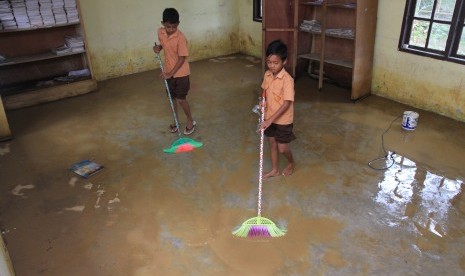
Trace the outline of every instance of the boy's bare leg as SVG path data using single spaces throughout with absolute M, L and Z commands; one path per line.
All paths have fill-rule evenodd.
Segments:
M 272 170 L 269 172 L 263 175 L 263 179 L 264 179 L 277 176 L 279 175 L 278 158 L 278 144 L 275 139 L 274 137 L 269 137 L 270 150 L 270 154 L 272 163 Z
M 181 106 L 182 107 L 187 119 L 187 128 L 192 129 L 193 125 L 193 118 L 192 118 L 189 104 L 186 99 L 177 99 L 177 101 Z
M 284 144 L 278 143 L 279 152 L 283 154 L 285 156 L 288 161 L 288 163 L 287 167 L 283 170 L 282 175 L 284 176 L 288 176 L 292 174 L 294 170 L 295 166 L 295 164 L 292 153 L 290 149 L 288 144 Z

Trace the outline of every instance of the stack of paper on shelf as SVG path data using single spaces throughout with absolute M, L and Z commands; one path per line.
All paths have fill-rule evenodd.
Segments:
M 64 0 L 64 6 L 67 16 L 68 22 L 71 23 L 78 23 L 79 21 L 78 13 L 75 0 Z
M 27 13 L 32 28 L 42 27 L 43 26 L 43 22 L 39 9 L 39 4 L 38 0 L 27 0 L 25 1 Z
M 0 65 L 1 63 L 5 63 L 9 60 L 7 58 L 1 55 L 0 56 Z
M 15 19 L 14 21 L 14 16 L 10 6 L 10 3 L 7 1 L 0 1 L 0 20 L 2 28 L 2 29 L 7 30 L 17 29 L 17 25 Z
M 18 28 L 23 29 L 30 28 L 30 24 L 29 19 L 27 15 L 26 8 L 25 4 L 23 0 L 12 0 L 11 3 L 13 14 L 15 18 Z
M 65 36 L 65 45 L 69 47 L 69 49 L 70 47 L 72 52 L 80 52 L 85 50 L 84 47 L 84 42 L 82 36 L 78 35 L 72 35 L 74 36 L 69 35 L 67 36 Z
M 52 52 L 58 55 L 62 55 L 70 53 L 82 52 L 85 51 L 83 39 L 81 35 L 68 35 L 66 36 L 65 37 L 65 44 L 62 46 L 52 49 Z
M 71 77 L 77 77 L 75 78 L 84 77 L 89 77 L 90 75 L 90 70 L 86 68 L 85 69 L 70 71 L 68 72 L 68 76 Z
M 56 48 L 51 49 L 53 50 L 51 51 L 57 55 L 62 55 L 67 54 L 72 52 L 71 48 L 67 47 L 69 46 L 64 45 Z
M 56 24 L 65 24 L 68 22 L 65 10 L 64 9 L 64 1 L 62 0 L 52 0 L 52 10 L 55 18 Z
M 304 31 L 309 32 L 321 33 L 321 25 L 319 21 L 315 20 L 303 20 L 303 21 L 300 26 L 300 30 Z
M 56 24 L 52 9 L 52 4 L 51 0 L 39 0 L 40 8 L 39 8 L 41 16 L 42 16 L 43 24 L 46 26 L 52 26 Z
M 343 38 L 354 39 L 355 35 L 355 33 L 353 29 L 347 28 L 340 28 L 336 29 L 328 29 L 326 30 L 326 34 Z

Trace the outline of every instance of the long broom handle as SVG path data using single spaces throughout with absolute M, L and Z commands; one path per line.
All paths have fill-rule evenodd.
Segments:
M 180 136 L 181 138 L 181 134 L 178 121 L 174 108 L 173 102 L 171 98 L 171 95 L 169 87 L 167 80 L 163 77 L 165 86 L 166 88 L 167 94 L 170 104 L 171 109 L 172 111 L 176 126 L 179 138 Z M 159 53 L 157 53 L 157 58 L 159 62 L 162 73 L 164 73 L 164 69 L 162 61 Z M 156 46 L 157 46 L 156 42 L 155 45 Z
M 261 110 L 260 131 L 260 151 L 259 172 L 259 181 L 258 202 L 258 217 L 262 216 L 261 215 L 261 210 L 262 192 L 262 188 L 263 168 L 263 157 L 264 137 L 264 130 L 261 126 L 261 125 L 264 121 L 265 115 L 265 102 L 266 104 L 265 98 L 265 94 L 263 93 L 262 97 Z

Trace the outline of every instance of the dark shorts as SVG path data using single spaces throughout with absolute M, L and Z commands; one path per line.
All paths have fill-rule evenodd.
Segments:
M 190 83 L 189 76 L 185 76 L 185 77 L 172 78 L 168 79 L 167 80 L 169 86 L 170 92 L 171 97 L 174 99 L 185 99 L 187 95 L 190 88 Z
M 296 136 L 292 133 L 293 128 L 293 124 L 285 125 L 280 125 L 272 123 L 264 132 L 264 134 L 268 137 L 274 137 L 275 139 L 278 143 L 285 144 L 290 142 L 296 139 Z

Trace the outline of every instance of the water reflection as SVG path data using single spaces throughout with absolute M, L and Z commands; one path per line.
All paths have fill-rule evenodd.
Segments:
M 393 165 L 385 171 L 383 180 L 378 184 L 379 190 L 375 198 L 376 202 L 387 209 L 392 218 L 386 222 L 391 226 L 396 226 L 402 221 L 407 220 L 411 220 L 416 226 L 424 229 L 440 237 L 447 235 L 447 223 L 449 210 L 452 206 L 452 200 L 460 193 L 463 182 L 462 180 L 454 180 L 427 170 L 419 166 L 413 161 L 403 156 L 395 155 L 395 161 Z M 392 163 L 389 159 L 386 163 Z

